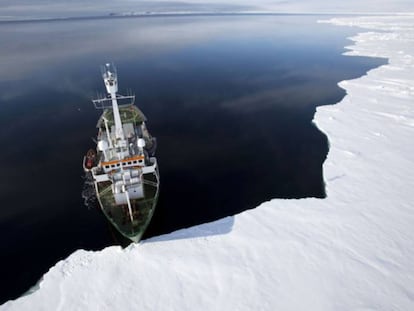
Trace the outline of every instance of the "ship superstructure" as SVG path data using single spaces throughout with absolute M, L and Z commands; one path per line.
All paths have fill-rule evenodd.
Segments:
M 93 101 L 95 108 L 104 110 L 97 123 L 98 132 L 96 153 L 91 149 L 84 158 L 84 169 L 91 174 L 94 182 L 97 198 L 104 214 L 112 224 L 122 235 L 135 242 L 140 240 L 153 215 L 159 194 L 159 176 L 157 162 L 155 157 L 156 139 L 151 136 L 146 126 L 146 119 L 143 113 L 134 105 L 135 99 L 134 95 L 125 96 L 118 94 L 118 82 L 116 68 L 111 64 L 106 64 L 102 69 L 102 74 L 106 89 L 107 95 Z

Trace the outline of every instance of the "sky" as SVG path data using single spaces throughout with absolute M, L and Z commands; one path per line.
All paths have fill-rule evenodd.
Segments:
M 44 18 L 51 17 L 66 17 L 92 15 L 105 15 L 111 13 L 134 12 L 253 12 L 307 13 L 381 13 L 414 11 L 414 0 L 333 0 L 329 1 L 317 0 L 234 0 L 230 1 L 218 0 L 169 0 L 157 1 L 125 0 L 14 0 L 2 0 L 0 4 L 0 19 Z

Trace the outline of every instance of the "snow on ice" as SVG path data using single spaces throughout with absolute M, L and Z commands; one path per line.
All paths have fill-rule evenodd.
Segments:
M 52 267 L 39 283 L 39 288 L 31 294 L 6 303 L 0 309 L 5 310 L 349 310 L 414 310 L 414 58 L 414 16 L 397 15 L 343 18 L 328 21 L 337 25 L 362 27 L 370 30 L 352 38 L 355 45 L 348 48 L 347 55 L 362 55 L 389 58 L 389 64 L 373 70 L 361 78 L 339 83 L 349 94 L 337 105 L 318 107 L 314 122 L 329 136 L 330 148 L 324 167 L 324 175 L 328 195 L 327 199 L 273 200 L 256 208 L 228 218 L 151 239 L 123 250 L 119 247 L 110 247 L 98 252 L 77 251 L 65 260 Z

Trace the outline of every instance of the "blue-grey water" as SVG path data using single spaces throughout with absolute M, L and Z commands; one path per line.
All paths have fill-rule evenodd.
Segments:
M 136 93 L 138 105 L 147 116 L 149 129 L 158 139 L 158 156 L 161 178 L 161 194 L 156 213 L 146 235 L 150 237 L 235 214 L 272 198 L 325 197 L 322 167 L 328 148 L 327 138 L 311 122 L 317 106 L 337 103 L 345 94 L 337 85 L 339 81 L 360 76 L 383 61 L 376 59 L 342 56 L 348 38 L 355 30 L 316 23 L 318 16 L 171 16 L 162 17 L 101 19 L 11 23 L 0 23 L 0 142 L 1 146 L 0 229 L 1 276 L 0 303 L 16 297 L 33 285 L 49 267 L 79 248 L 94 250 L 119 243 L 98 209 L 85 207 L 81 195 L 83 183 L 82 158 L 87 149 L 94 146 L 92 139 L 96 134 L 95 124 L 99 115 L 90 102 L 97 92 L 104 92 L 99 70 L 101 64 L 112 61 L 117 65 L 121 92 L 130 89 Z

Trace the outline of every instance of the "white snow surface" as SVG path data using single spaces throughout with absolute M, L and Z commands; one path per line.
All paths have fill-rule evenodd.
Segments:
M 39 284 L 40 288 L 31 294 L 3 304 L 0 310 L 348 310 L 414 310 L 414 60 L 414 15 L 332 19 L 330 23 L 368 28 L 369 32 L 362 33 L 353 38 L 355 45 L 348 48 L 347 55 L 363 55 L 389 58 L 389 64 L 370 71 L 361 78 L 339 83 L 349 94 L 337 105 L 318 107 L 314 122 L 328 135 L 330 150 L 323 167 L 328 197 L 324 199 L 281 200 L 275 199 L 249 211 L 211 223 L 198 226 L 148 240 L 123 250 L 119 247 L 110 247 L 98 252 L 79 250 L 50 269 Z

